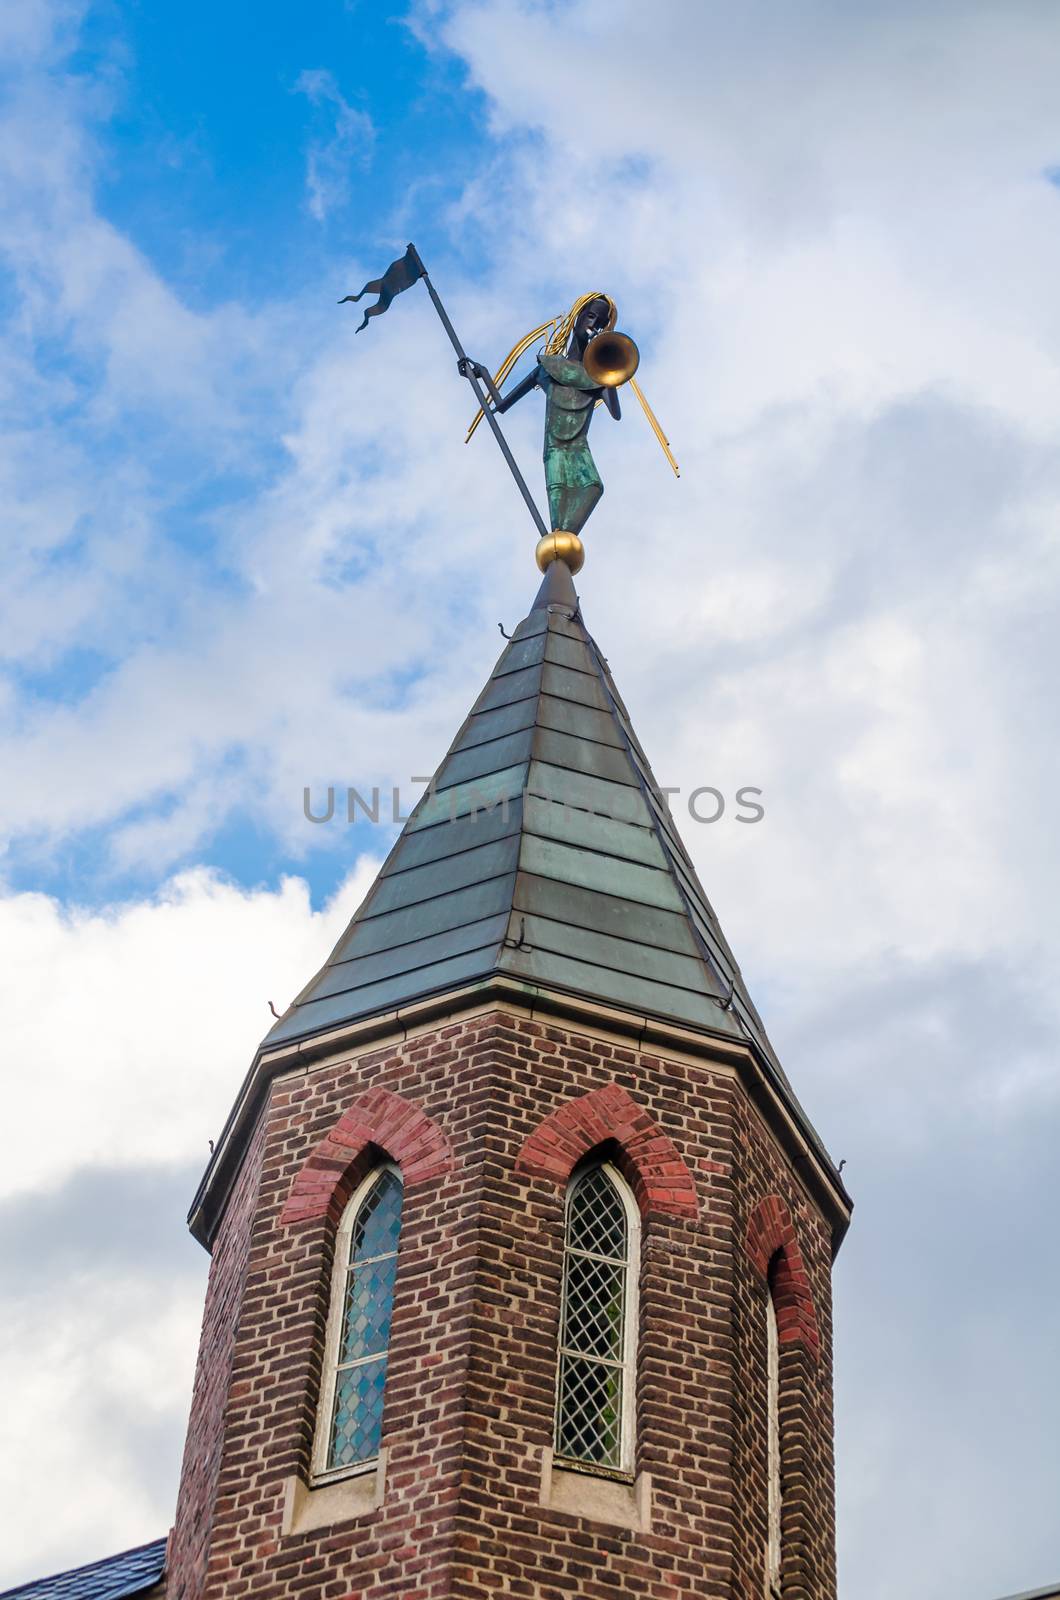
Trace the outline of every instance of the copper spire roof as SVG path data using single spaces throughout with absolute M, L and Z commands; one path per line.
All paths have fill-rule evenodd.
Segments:
M 326 963 L 270 1032 L 267 1049 L 497 973 L 712 1032 L 751 1039 L 779 1076 L 780 1069 L 723 933 L 666 808 L 607 665 L 584 623 L 569 570 L 559 559 L 550 565 L 530 613 L 514 632 L 420 805 L 402 832 L 372 889 Z

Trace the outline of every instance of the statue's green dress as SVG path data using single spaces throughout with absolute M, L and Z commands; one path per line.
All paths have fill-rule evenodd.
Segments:
M 537 384 L 546 394 L 546 409 L 543 457 L 552 529 L 578 534 L 603 493 L 603 485 L 587 443 L 587 435 L 600 387 L 593 382 L 580 360 L 542 353 L 538 355 Z

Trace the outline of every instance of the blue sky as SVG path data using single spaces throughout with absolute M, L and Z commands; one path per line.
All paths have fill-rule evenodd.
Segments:
M 158 1536 L 171 1521 L 207 1263 L 182 1222 L 209 1147 L 268 1022 L 320 965 L 376 871 L 388 832 L 305 822 L 303 787 L 391 785 L 435 768 L 535 587 L 534 532 L 484 430 L 464 448 L 472 406 L 425 294 L 414 288 L 362 336 L 340 299 L 416 240 L 471 351 L 489 361 L 591 286 L 611 293 L 644 355 L 640 376 L 683 467 L 677 484 L 635 410 L 593 434 L 607 493 L 588 530 L 582 601 L 662 784 L 763 788 L 765 821 L 683 828 L 788 1073 L 849 1181 L 859 1209 L 835 1271 L 839 1538 L 843 1593 L 859 1600 L 994 1598 L 1058 1576 L 1053 1230 L 1060 1040 L 1055 703 L 1060 595 L 1060 111 L 1060 29 L 1040 0 L 947 0 L 936 6 L 776 0 L 423 0 L 391 9 L 321 0 L 299 8 L 8 0 L 0 13 L 0 955 L 9 1136 L 0 1168 L 0 1496 L 8 1510 L 0 1584 Z M 537 487 L 541 415 L 529 401 L 507 423 L 513 447 Z M 38 1419 L 60 1409 L 69 1446 L 57 1462 Z
M 294 16 L 284 4 L 214 6 L 196 3 L 102 7 L 86 29 L 74 68 L 93 81 L 103 71 L 115 77 L 98 205 L 191 302 L 204 306 L 233 297 L 250 300 L 300 294 L 345 254 L 379 247 L 385 252 L 397 241 L 411 190 L 420 185 L 433 195 L 432 214 L 455 197 L 480 164 L 486 119 L 482 98 L 467 93 L 459 62 L 430 52 L 401 8 L 313 5 Z M 345 106 L 362 120 L 337 173 L 334 209 L 321 220 L 305 204 L 307 162 L 313 149 L 325 149 L 343 136 L 340 113 Z M 429 214 L 423 248 L 438 242 L 440 230 Z
M 312 323 L 314 340 L 337 339 L 352 315 L 335 303 L 401 251 L 414 219 L 419 247 L 444 284 L 445 264 L 455 262 L 465 282 L 482 266 L 483 233 L 473 226 L 462 240 L 446 223 L 448 209 L 498 152 L 487 136 L 485 99 L 468 88 L 462 63 L 428 45 L 431 27 L 401 12 L 364 5 L 314 5 L 295 17 L 287 6 L 174 5 L 88 6 L 67 51 L 49 62 L 54 89 L 84 106 L 92 140 L 92 196 L 98 219 L 116 230 L 187 307 L 202 315 L 233 304 L 285 307 L 285 338 L 296 351 L 302 322 Z M 32 359 L 45 381 L 66 391 L 54 417 L 105 477 L 108 458 L 145 474 L 154 500 L 153 537 L 164 542 L 174 585 L 190 572 L 218 598 L 244 587 L 226 559 L 222 523 L 267 491 L 287 460 L 276 426 L 284 408 L 265 371 L 262 391 L 240 394 L 239 459 L 219 462 L 213 438 L 149 404 L 100 415 L 92 403 L 100 372 L 91 357 L 49 328 L 46 313 L 33 329 Z M 250 796 L 232 817 L 216 816 L 189 850 L 173 855 L 167 866 L 203 861 L 251 886 L 297 866 L 319 899 L 332 893 L 350 865 L 346 843 L 305 830 L 294 853 L 256 823 Z M 10 882 L 95 904 L 153 886 L 158 873 L 150 861 L 127 871 L 106 862 L 100 829 L 89 827 L 42 853 L 30 823 L 23 850 L 13 848 L 5 863 Z M 50 702 L 73 708 L 108 678 L 129 641 L 119 631 L 88 643 L 57 641 L 37 659 L 10 661 L 11 679 L 27 706 Z M 158 641 L 180 622 L 180 601 L 148 572 L 140 575 L 141 637 Z M 97 522 L 88 508 L 50 556 L 53 566 L 76 571 Z M 372 686 L 376 700 L 399 710 L 423 665 L 415 655 Z M 129 806 L 126 818 L 172 812 L 181 795 L 164 787 Z M 448 349 L 439 330 L 427 328 L 423 360 L 445 369 Z M 357 576 L 357 555 L 335 562 L 332 579 L 340 588 Z M 327 776 L 359 782 L 356 760 Z M 455 383 L 449 398 L 460 417 L 468 406 Z

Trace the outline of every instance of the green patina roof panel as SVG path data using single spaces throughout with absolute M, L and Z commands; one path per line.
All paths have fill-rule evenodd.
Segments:
M 556 731 L 550 727 L 539 727 L 534 731 L 533 752 L 537 759 L 550 765 L 574 772 L 585 773 L 615 783 L 639 787 L 638 775 L 630 763 L 625 749 Z
M 518 797 L 487 811 L 471 812 L 453 821 L 440 822 L 431 827 L 405 832 L 400 853 L 393 853 L 381 870 L 381 878 L 488 843 L 521 830 L 524 800 Z
M 471 780 L 493 774 L 529 759 L 532 744 L 536 730 L 531 726 L 517 732 L 486 743 L 457 751 L 447 757 L 435 779 L 434 787 L 439 791 L 457 784 L 469 783 Z
M 506 675 L 540 663 L 544 659 L 547 634 L 543 632 L 533 636 L 514 640 L 510 642 L 494 670 L 493 678 L 500 678 Z
M 648 906 L 557 881 L 519 873 L 515 890 L 515 909 L 581 928 L 596 930 L 615 937 L 701 959 L 700 947 L 684 914 Z M 715 982 L 712 993 L 723 994 L 721 983 Z
M 702 988 L 699 958 L 697 954 L 680 955 L 666 949 L 580 927 L 568 921 L 558 921 L 529 914 L 518 923 L 518 934 L 530 948 L 570 955 L 596 965 L 682 987 L 697 992 Z
M 561 955 L 545 950 L 513 950 L 506 952 L 509 969 L 525 978 L 580 993 L 586 993 L 627 1010 L 646 1012 L 728 1033 L 739 1033 L 735 1020 L 714 1001 L 702 995 L 578 960 L 566 952 Z
M 620 785 L 585 772 L 577 772 L 536 760 L 531 763 L 527 781 L 527 792 L 562 805 L 572 806 L 594 816 L 647 827 L 652 827 L 652 814 L 642 791 L 630 785 Z
M 510 910 L 515 875 L 504 878 L 492 879 L 424 903 L 419 903 L 377 918 L 362 918 L 360 911 L 339 943 L 323 970 L 335 962 L 399 946 Z M 315 977 L 302 993 L 311 994 L 317 981 Z M 301 1002 L 301 996 L 294 1003 L 295 1010 Z
M 657 835 L 653 830 L 582 810 L 529 793 L 522 802 L 524 826 L 527 832 L 578 847 L 665 870 L 666 858 Z
M 540 728 L 553 730 L 562 734 L 623 749 L 622 733 L 609 713 L 579 702 L 557 698 L 542 693 L 536 702 L 536 720 Z
M 480 777 L 462 786 L 455 786 L 440 793 L 429 793 L 417 807 L 406 831 L 413 831 L 449 822 L 477 811 L 481 813 L 494 806 L 499 806 L 520 796 L 526 787 L 527 765 L 522 764 Z
M 550 629 L 543 658 L 548 662 L 583 673 L 591 678 L 595 676 L 596 670 L 595 661 L 587 643 L 579 639 Z
M 535 666 L 515 674 L 490 680 L 472 709 L 475 713 L 488 710 L 536 695 L 540 690 L 543 674 L 542 666 Z
M 483 948 L 416 969 L 411 973 L 404 971 L 372 984 L 320 998 L 314 993 L 297 1004 L 298 1026 L 290 1026 L 291 1013 L 279 1021 L 268 1037 L 273 1042 L 302 1037 L 306 1034 L 333 1028 L 350 1020 L 350 1016 L 369 1016 L 373 1013 L 392 1010 L 408 1002 L 410 988 L 417 998 L 448 988 L 456 987 L 495 969 L 498 946 L 492 943 Z
M 533 726 L 536 720 L 536 698 L 532 695 L 524 699 L 515 701 L 491 711 L 485 711 L 474 714 L 457 740 L 454 749 L 463 750 L 479 744 L 484 744 Z
M 445 959 L 500 942 L 506 935 L 509 918 L 507 910 L 490 917 L 441 932 L 398 946 L 329 965 L 314 986 L 314 998 L 319 998 L 364 986 L 403 972 L 413 972 Z
M 564 883 L 646 905 L 681 912 L 684 904 L 669 873 L 606 855 L 524 833 L 519 860 L 520 869 L 538 876 L 554 878 Z
M 541 675 L 541 687 L 544 692 L 557 698 L 567 699 L 610 713 L 611 709 L 604 689 L 600 681 L 568 668 L 546 663 Z
M 520 848 L 520 836 L 512 835 L 401 872 L 395 864 L 388 876 L 380 878 L 362 914 L 366 919 L 423 901 L 431 901 L 454 890 L 470 886 L 515 870 Z

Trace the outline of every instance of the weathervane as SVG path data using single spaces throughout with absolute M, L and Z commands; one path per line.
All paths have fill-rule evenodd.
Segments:
M 540 534 L 536 556 L 541 571 L 558 557 L 575 573 L 585 561 L 580 532 L 604 491 L 588 442 L 588 430 L 597 405 L 603 403 L 616 421 L 621 417 L 617 388 L 629 382 L 676 476 L 680 473 L 666 438 L 634 376 L 640 363 L 637 346 L 629 336 L 614 329 L 618 311 L 612 298 L 596 291 L 580 296 L 565 315 L 554 317 L 527 333 L 511 350 L 495 374 L 467 356 L 414 244 L 409 244 L 404 256 L 393 262 L 381 278 L 369 281 L 358 294 L 346 296 L 339 304 L 359 301 L 365 294 L 377 294 L 378 300 L 366 310 L 357 332 L 388 309 L 394 297 L 422 278 L 457 355 L 458 372 L 468 380 L 480 405 L 464 441 L 468 442 L 485 416 Z M 496 419 L 537 387 L 545 392 L 544 466 L 551 527 L 547 528 Z M 540 338 L 545 338 L 534 368 L 505 396 L 499 388 L 524 353 Z

